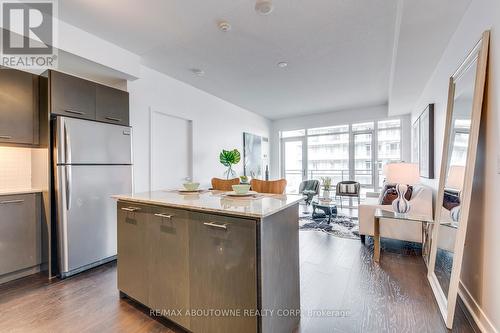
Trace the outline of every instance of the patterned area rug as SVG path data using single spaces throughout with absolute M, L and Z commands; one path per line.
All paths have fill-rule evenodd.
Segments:
M 328 224 L 328 218 L 324 217 L 312 219 L 311 215 L 302 214 L 299 219 L 299 230 L 311 230 L 322 231 L 337 237 L 360 240 L 359 229 L 357 220 L 343 215 L 337 215 L 337 217 L 332 217 L 330 224 Z

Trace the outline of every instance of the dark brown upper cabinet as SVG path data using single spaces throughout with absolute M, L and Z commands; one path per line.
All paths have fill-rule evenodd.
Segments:
M 54 71 L 50 71 L 49 77 L 51 96 L 51 114 L 60 115 L 99 121 L 121 125 L 129 126 L 129 96 L 128 92 L 113 88 L 87 80 L 66 74 Z
M 129 124 L 129 93 L 121 90 L 102 85 L 96 84 L 96 120 L 111 123 L 128 126 Z
M 76 117 L 85 119 L 96 120 L 96 84 L 93 82 L 55 71 L 50 71 L 51 110 L 51 113 L 60 115 Z
M 0 68 L 0 144 L 38 145 L 39 138 L 38 85 L 38 76 L 25 72 L 13 69 Z

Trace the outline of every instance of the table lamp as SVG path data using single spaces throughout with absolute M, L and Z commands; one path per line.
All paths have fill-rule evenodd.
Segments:
M 412 163 L 389 163 L 384 166 L 384 174 L 385 174 L 387 183 L 396 184 L 396 190 L 398 197 L 391 203 L 395 213 L 401 214 L 405 214 L 409 212 L 411 208 L 410 202 L 404 198 L 409 185 L 413 185 L 419 182 L 419 168 L 418 164 Z
M 454 222 L 458 222 L 460 217 L 461 209 L 461 192 L 463 188 L 463 185 L 465 173 L 465 166 L 455 165 L 451 165 L 449 169 L 448 174 L 446 181 L 445 188 L 448 189 L 452 189 L 458 191 L 458 195 L 459 201 L 458 205 L 452 208 L 450 212 L 451 217 Z
M 465 166 L 453 165 L 451 165 L 448 172 L 448 176 L 446 182 L 446 188 L 451 189 L 457 190 L 458 192 L 462 191 L 465 173 Z

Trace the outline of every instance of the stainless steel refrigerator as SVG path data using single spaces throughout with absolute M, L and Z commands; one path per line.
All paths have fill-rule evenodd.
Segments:
M 53 122 L 54 176 L 56 207 L 57 244 L 60 275 L 64 278 L 116 258 L 117 249 L 116 204 L 110 195 L 132 192 L 131 127 L 121 126 L 65 117 L 57 117 Z

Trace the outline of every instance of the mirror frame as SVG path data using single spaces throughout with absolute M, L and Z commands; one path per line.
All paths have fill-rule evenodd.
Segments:
M 481 38 L 457 70 L 449 80 L 449 86 L 447 110 L 442 155 L 438 192 L 435 211 L 434 210 L 435 224 L 432 232 L 431 251 L 428 272 L 428 279 L 438 304 L 447 328 L 452 328 L 458 292 L 467 227 L 475 166 L 484 93 L 485 89 L 489 46 L 490 31 L 485 31 Z M 462 193 L 462 205 L 454 246 L 454 255 L 448 293 L 444 293 L 434 271 L 435 267 L 441 216 L 441 208 L 444 197 L 444 187 L 446 179 L 448 159 L 450 152 L 450 137 L 451 132 L 455 93 L 455 82 L 477 59 L 477 67 L 475 80 L 468 151 Z

